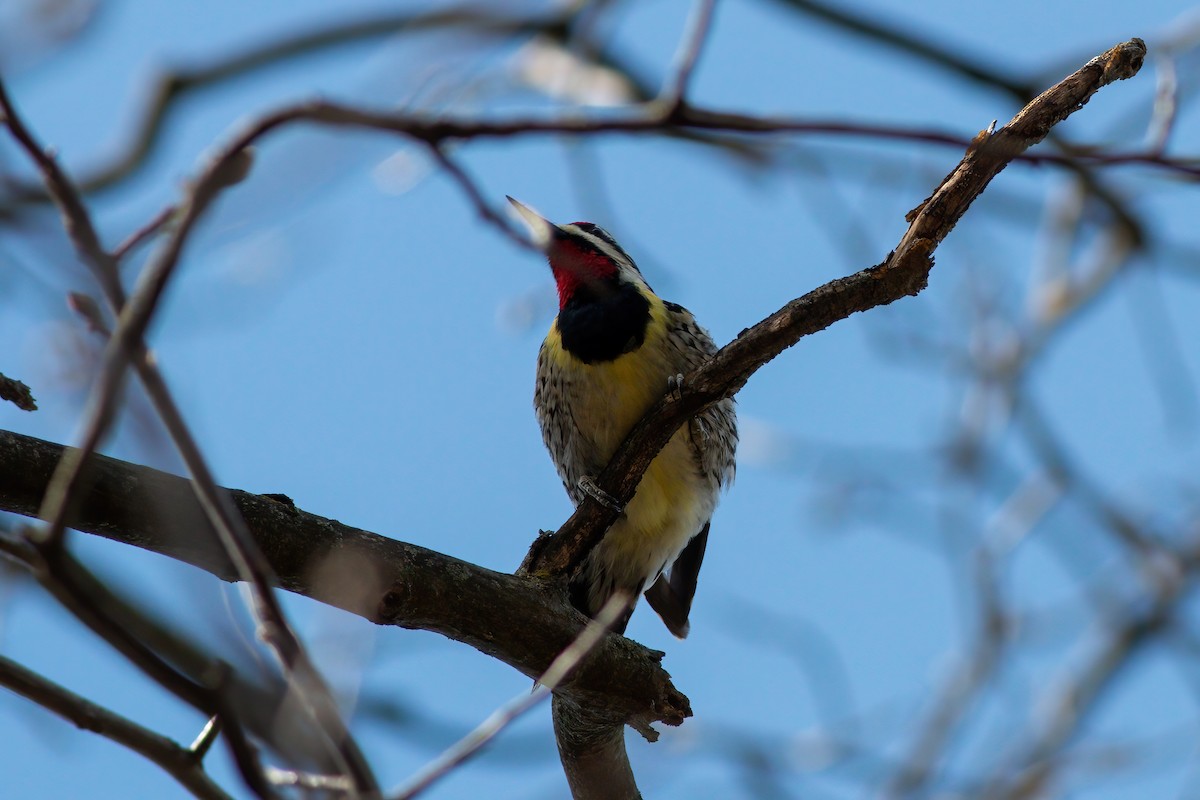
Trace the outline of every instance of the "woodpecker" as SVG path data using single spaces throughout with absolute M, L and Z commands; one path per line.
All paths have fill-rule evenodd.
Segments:
M 607 231 L 587 221 L 558 226 L 509 197 L 548 259 L 557 286 L 559 311 L 539 351 L 533 402 L 543 439 L 571 500 L 578 506 L 586 494 L 613 503 L 593 482 L 635 424 L 658 399 L 717 351 L 712 339 L 685 308 L 657 297 L 631 258 Z M 633 598 L 613 628 L 623 633 L 641 592 L 674 635 L 684 639 L 689 629 L 688 619 L 719 491 L 734 480 L 737 433 L 733 399 L 726 399 L 700 414 L 678 430 L 648 468 L 630 502 L 569 583 L 572 604 L 594 618 L 616 591 Z

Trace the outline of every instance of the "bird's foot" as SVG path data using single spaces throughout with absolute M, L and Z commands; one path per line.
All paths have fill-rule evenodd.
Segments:
M 684 385 L 684 375 L 680 373 L 668 377 L 667 381 L 670 398 L 676 402 L 682 401 L 682 389 Z
M 578 488 L 584 493 L 605 507 L 619 514 L 624 512 L 624 506 L 617 500 L 598 486 L 590 476 L 582 476 L 578 482 Z

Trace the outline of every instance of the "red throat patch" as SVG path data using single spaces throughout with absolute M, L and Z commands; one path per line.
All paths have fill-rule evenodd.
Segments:
M 614 277 L 617 273 L 617 266 L 606 256 L 590 248 L 582 247 L 568 239 L 555 241 L 549 253 L 549 263 L 555 278 L 559 297 L 560 311 L 573 296 L 580 284 L 595 283 Z

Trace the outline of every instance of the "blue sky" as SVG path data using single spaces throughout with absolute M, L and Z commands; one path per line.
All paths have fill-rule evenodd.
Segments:
M 531 407 L 534 357 L 552 312 L 550 271 L 478 219 L 460 191 L 402 139 L 299 128 L 264 141 L 250 179 L 223 198 L 196 234 L 152 334 L 161 365 L 222 485 L 288 495 L 303 509 L 504 571 L 515 569 L 538 528 L 556 528 L 571 510 L 539 438 Z M 645 608 L 635 614 L 629 636 L 668 652 L 666 665 L 697 715 L 654 747 L 630 739 L 635 769 L 647 797 L 756 796 L 740 771 L 715 751 L 751 733 L 791 756 L 785 787 L 809 797 L 857 796 L 870 763 L 815 771 L 803 746 L 832 715 L 890 756 L 972 634 L 968 566 L 945 552 L 985 533 L 1007 491 L 964 498 L 969 516 L 951 525 L 932 511 L 956 490 L 928 451 L 953 431 L 967 399 L 964 378 L 948 367 L 920 368 L 886 347 L 914 331 L 958 345 L 970 334 L 968 296 L 986 297 L 1018 320 L 1035 267 L 1047 259 L 1046 205 L 1069 194 L 1061 171 L 1016 165 L 1005 172 L 941 248 L 928 292 L 809 337 L 758 373 L 738 398 L 743 437 L 738 480 L 718 509 L 688 641 L 677 643 Z M 955 149 L 861 140 L 794 139 L 783 167 L 756 168 L 693 143 L 617 136 L 583 142 L 544 137 L 471 143 L 454 151 L 492 203 L 510 193 L 555 220 L 592 219 L 616 234 L 661 294 L 690 308 L 720 343 L 813 286 L 882 260 L 904 230 L 903 218 L 959 159 Z M 1164 325 L 1179 355 L 1167 368 L 1195 380 L 1197 335 L 1195 265 L 1159 269 L 1156 252 L 1053 339 L 1028 390 L 1103 490 L 1152 519 L 1178 517 L 1197 455 L 1194 398 L 1175 416 L 1138 338 Z M 723 0 L 691 90 L 695 103 L 721 108 L 942 129 L 968 136 L 1016 111 L 1009 98 L 762 2 Z M 387 8 L 381 4 L 213 3 L 104 3 L 77 41 L 8 64 L 9 89 L 32 127 L 76 171 L 102 163 L 128 134 L 154 69 L 203 63 L 276 34 Z M 550 109 L 532 93 L 463 86 L 491 69 L 503 77 L 512 48 L 448 56 L 446 42 L 392 38 L 334 50 L 188 96 L 169 118 L 163 142 L 140 175 L 91 202 L 110 244 L 172 200 L 208 150 L 257 113 L 317 94 L 380 108 L 402 104 L 468 114 Z M 431 722 L 420 736 L 362 717 L 355 726 L 385 785 L 395 784 L 529 683 L 509 668 L 432 634 L 383 629 L 291 596 L 286 603 L 337 687 L 398 705 Z M 860 9 L 1046 85 L 1118 41 L 1141 35 L 1153 46 L 1181 28 L 1181 3 L 1062 2 L 854 4 Z M 32 415 L 0 407 L 0 427 L 56 441 L 73 442 L 84 393 L 61 364 L 75 324 L 62 303 L 65 290 L 89 288 L 50 214 L 38 248 L 6 232 L 2 371 L 32 385 L 43 409 Z M 17 586 L 0 609 L 0 651 L 180 741 L 190 741 L 203 721 L 159 691 L 29 586 Z M 182 792 L 154 767 L 9 695 L 0 695 L 0 767 L 13 797 L 176 797 Z M 1029 701 L 1087 655 L 1087 617 L 1055 548 L 1067 546 L 1102 578 L 1113 549 L 1076 508 L 1058 507 L 1011 556 L 1005 584 L 1021 610 L 1062 609 L 1061 618 L 1012 665 L 1010 695 Z M 78 535 L 76 549 L 116 583 L 214 639 L 238 593 L 163 559 Z M 493 748 L 428 796 L 557 797 L 564 791 L 544 708 L 510 729 Z M 1150 652 L 1094 720 L 1097 729 L 1195 741 L 1194 704 L 1175 662 Z M 1076 140 L 1139 147 L 1156 78 L 1152 62 L 1136 80 L 1108 87 L 1063 128 Z M 651 75 L 668 69 L 691 6 L 662 1 L 623 5 L 605 35 Z M 1191 188 L 1129 169 L 1112 173 L 1118 190 L 1145 204 L 1156 232 L 1194 255 L 1197 199 Z M 1179 755 L 1168 769 L 1087 791 L 1087 797 L 1174 796 L 1189 780 Z M 127 423 L 107 453 L 178 472 L 169 450 Z M 1003 742 L 1000 701 L 955 744 L 965 754 Z M 842 473 L 898 486 L 907 506 L 836 492 Z M 1019 472 L 1031 459 L 994 416 L 991 440 Z M 1174 143 L 1180 153 L 1196 153 L 1195 112 L 1184 102 Z M 1179 61 L 1181 86 L 1194 82 L 1195 57 Z M 241 791 L 219 752 L 213 772 Z

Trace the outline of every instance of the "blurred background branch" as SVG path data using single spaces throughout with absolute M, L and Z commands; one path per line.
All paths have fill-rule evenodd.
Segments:
M 1185 796 L 1198 785 L 1194 582 L 1198 567 L 1196 278 L 1195 193 L 1200 157 L 1194 117 L 1200 26 L 1174 8 L 1046 8 L 1014 30 L 985 10 L 883 9 L 812 2 L 700 3 L 690 29 L 681 8 L 610 1 L 349 11 L 337 21 L 234 13 L 238 24 L 194 25 L 198 51 L 162 28 L 163 57 L 137 75 L 101 68 L 122 50 L 147 52 L 146 34 L 117 36 L 133 12 L 114 3 L 22 0 L 30 14 L 0 28 L 0 62 L 31 126 L 59 148 L 0 149 L 0 272 L 10 366 L 37 388 L 41 411 L 0 421 L 43 438 L 71 441 L 136 284 L 160 283 L 114 366 L 131 359 L 145 384 L 111 380 L 87 446 L 176 471 L 208 464 L 227 486 L 271 483 L 305 495 L 304 508 L 353 510 L 370 529 L 413 531 L 434 549 L 511 569 L 523 545 L 493 535 L 565 516 L 526 418 L 528 331 L 549 321 L 554 298 L 513 278 L 531 261 L 492 200 L 510 192 L 546 207 L 572 205 L 615 231 L 665 297 L 686 301 L 723 341 L 782 301 L 887 255 L 898 223 L 985 123 L 1023 105 L 1105 43 L 1147 32 L 1153 77 L 1112 92 L 1016 163 L 1053 169 L 1010 169 L 940 251 L 937 279 L 918 300 L 871 312 L 810 340 L 739 396 L 745 427 L 739 488 L 723 503 L 694 636 L 670 653 L 700 712 L 647 756 L 631 741 L 632 764 L 654 796 L 919 797 Z M 303 605 L 255 616 L 212 581 L 77 535 L 39 549 L 39 531 L 5 524 L 0 676 L 72 719 L 92 718 L 175 777 L 143 794 L 298 796 L 343 788 L 354 755 L 328 746 L 343 735 L 310 714 L 314 691 L 334 704 L 385 786 L 398 783 L 521 687 L 433 645 L 406 635 L 401 645 Z M 307 525 L 324 547 L 314 558 L 290 538 L 264 553 L 281 585 L 367 616 L 425 628 L 475 582 L 515 592 L 500 573 L 468 571 L 418 600 L 410 580 L 378 581 L 392 543 L 300 510 L 284 496 L 234 494 L 250 524 Z M 210 475 L 206 513 L 188 488 L 139 501 L 132 544 L 155 546 L 232 579 L 231 527 Z M 547 733 L 526 720 L 502 732 L 477 759 L 444 775 L 430 795 L 490 794 L 510 780 L 521 797 L 562 795 Z M 53 598 L 167 686 L 166 702 L 139 673 L 128 696 L 108 693 L 103 644 L 75 634 L 65 646 L 87 658 L 41 658 L 64 623 Z M 261 643 L 291 625 L 330 687 L 303 689 Z M 556 634 L 518 669 L 532 676 L 578 632 L 563 618 Z M 215 715 L 225 746 L 191 762 L 184 746 Z M 4 729 L 15 753 L 36 750 L 38 723 L 21 713 Z M 469 639 L 486 653 L 503 621 L 481 601 Z M 76 778 L 40 769 L 36 794 Z M 98 140 L 132 106 L 107 156 Z M 46 203 L 56 197 L 73 236 L 65 236 Z M 2 396 L 33 406 L 17 381 Z

